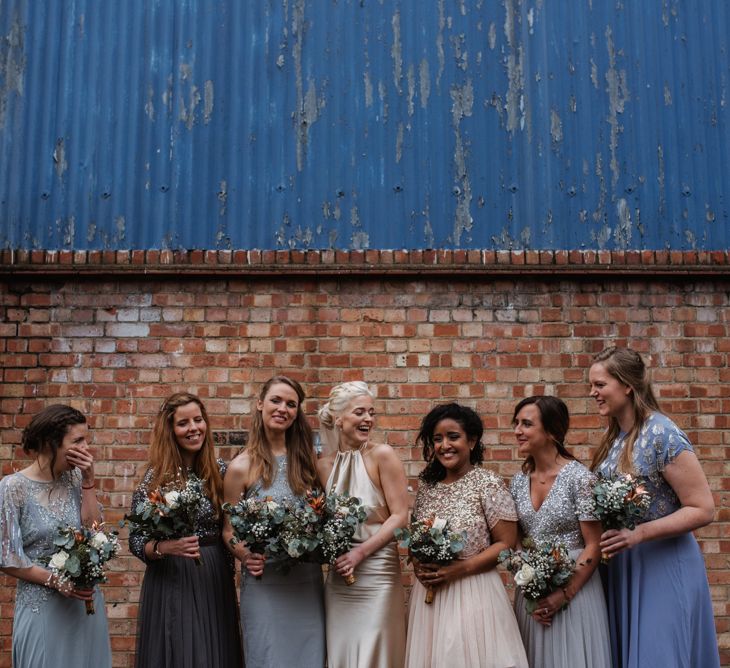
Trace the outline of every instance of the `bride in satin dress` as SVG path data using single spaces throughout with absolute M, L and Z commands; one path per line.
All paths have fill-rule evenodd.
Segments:
M 328 664 L 332 668 L 401 668 L 404 663 L 406 632 L 404 598 L 397 544 L 394 539 L 394 529 L 406 526 L 408 509 L 407 481 L 401 460 L 390 445 L 371 443 L 370 438 L 374 423 L 373 393 L 364 382 L 357 381 L 339 384 L 331 390 L 328 402 L 318 411 L 325 454 L 318 461 L 318 473 L 327 493 L 343 493 L 358 497 L 367 508 L 367 518 L 354 536 L 352 549 L 340 557 L 330 569 L 325 588 L 326 629 Z M 357 577 L 355 584 L 347 585 L 344 578 L 350 575 Z

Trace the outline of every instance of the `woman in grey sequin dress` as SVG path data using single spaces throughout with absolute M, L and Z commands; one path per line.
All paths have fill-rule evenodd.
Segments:
M 521 534 L 538 542 L 548 542 L 556 539 L 566 547 L 577 564 L 576 570 L 568 584 L 540 600 L 533 615 L 527 612 L 521 589 L 516 589 L 515 610 L 530 664 L 534 668 L 609 668 L 611 664 L 607 611 L 597 568 L 600 558 L 600 523 L 593 518 L 592 487 L 595 477 L 565 449 L 564 441 L 570 423 L 567 406 L 557 397 L 542 396 L 523 399 L 515 408 L 513 423 L 520 454 L 525 458 L 522 469 L 512 480 L 511 490 L 517 509 Z
M 194 535 L 172 540 L 149 540 L 139 532 L 132 531 L 129 538 L 130 550 L 147 565 L 140 595 L 136 661 L 137 668 L 201 668 L 210 666 L 220 668 L 242 668 L 242 649 L 235 592 L 233 560 L 221 541 L 222 476 L 225 472 L 224 463 L 215 458 L 208 416 L 204 406 L 197 396 L 187 393 L 175 393 L 165 401 L 157 417 L 151 441 L 149 466 L 132 499 L 132 509 L 151 492 L 159 488 L 165 491 L 173 487 L 178 476 L 192 472 L 205 481 L 205 497 L 195 519 Z M 201 564 L 194 562 L 199 556 Z
M 297 563 L 284 573 L 262 555 L 250 552 L 244 544 L 236 541 L 229 522 L 224 527 L 225 542 L 243 566 L 240 602 L 246 668 L 282 668 L 289 665 L 304 668 L 322 668 L 325 664 L 325 634 L 322 571 L 317 563 Z M 242 494 L 248 497 L 270 496 L 277 501 L 304 495 L 307 490 L 317 486 L 315 457 L 312 432 L 302 411 L 304 393 L 299 383 L 283 376 L 275 376 L 265 383 L 257 401 L 248 443 L 245 449 L 230 462 L 224 481 L 224 493 L 226 502 L 237 503 Z
M 96 499 L 93 462 L 86 439 L 88 431 L 84 415 L 69 406 L 53 404 L 36 415 L 23 433 L 24 453 L 35 457 L 33 464 L 0 480 L 0 570 L 18 579 L 13 625 L 12 658 L 14 668 L 49 668 L 57 666 L 72 666 L 76 668 L 111 667 L 111 653 L 104 600 L 97 586 L 91 591 L 73 589 L 58 580 L 46 567 L 47 560 L 57 549 L 51 544 L 58 525 L 87 526 L 101 519 L 100 507 Z M 86 615 L 84 600 L 94 600 L 96 611 L 94 615 Z

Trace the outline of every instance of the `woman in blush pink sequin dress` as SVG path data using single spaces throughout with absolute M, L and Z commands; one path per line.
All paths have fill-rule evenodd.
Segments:
M 528 663 L 515 617 L 500 577 L 495 568 L 500 551 L 514 546 L 517 538 L 517 515 L 511 495 L 498 475 L 479 466 L 482 460 L 482 424 L 478 415 L 469 408 L 453 403 L 435 407 L 423 420 L 419 436 L 427 466 L 422 473 L 413 518 L 420 520 L 435 517 L 448 520 L 452 530 L 467 532 L 466 546 L 457 559 L 447 565 L 413 563 L 417 580 L 412 591 L 409 618 L 406 665 L 410 668 L 434 668 L 445 666 L 464 668 L 526 668 Z M 435 589 L 434 603 L 425 604 L 426 586 Z

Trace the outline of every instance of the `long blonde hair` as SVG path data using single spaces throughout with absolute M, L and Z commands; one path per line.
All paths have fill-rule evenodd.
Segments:
M 174 432 L 173 422 L 175 413 L 178 408 L 194 402 L 199 408 L 207 427 L 202 447 L 195 455 L 192 472 L 205 482 L 206 490 L 217 514 L 219 512 L 223 497 L 223 483 L 215 453 L 211 427 L 206 409 L 200 398 L 193 394 L 185 392 L 180 392 L 172 395 L 165 400 L 157 416 L 152 434 L 149 455 L 149 465 L 152 470 L 152 477 L 148 488 L 154 489 L 168 485 L 180 477 L 186 478 L 186 468 Z
M 286 432 L 287 466 L 287 476 L 290 489 L 299 496 L 307 490 L 318 486 L 312 430 L 303 413 L 304 391 L 299 383 L 285 376 L 278 375 L 271 378 L 263 385 L 259 395 L 259 400 L 263 401 L 274 384 L 285 384 L 296 392 L 298 399 L 297 416 Z M 265 433 L 261 411 L 255 410 L 246 451 L 249 455 L 251 466 L 250 480 L 255 481 L 260 479 L 267 488 L 273 483 L 275 464 L 270 444 Z
M 632 403 L 634 418 L 633 424 L 626 436 L 625 444 L 619 460 L 619 471 L 634 472 L 633 459 L 634 444 L 640 432 L 644 422 L 651 412 L 661 412 L 660 407 L 647 377 L 645 365 L 640 355 L 632 349 L 612 346 L 594 356 L 592 364 L 601 363 L 610 375 L 624 385 L 631 388 L 630 398 Z M 612 444 L 618 436 L 621 430 L 617 419 L 610 415 L 608 428 L 605 432 L 591 463 L 591 469 L 595 471 L 607 456 Z

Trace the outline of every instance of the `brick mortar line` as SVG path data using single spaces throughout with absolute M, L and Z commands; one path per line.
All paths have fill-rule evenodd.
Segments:
M 596 251 L 581 250 L 533 251 L 450 250 L 373 250 L 361 251 L 311 250 L 271 251 L 247 250 L 227 251 L 209 250 L 173 251 L 169 250 L 95 251 L 45 250 L 15 251 L 7 250 L 0 251 L 0 274 L 36 276 L 41 271 L 49 275 L 65 276 L 132 275 L 175 276 L 181 273 L 208 276 L 239 274 L 251 276 L 269 276 L 273 274 L 318 276 L 323 275 L 434 275 L 469 274 L 522 275 L 526 274 L 585 275 L 660 275 L 665 276 L 729 274 L 730 253 L 726 251 L 668 251 L 664 250 Z

